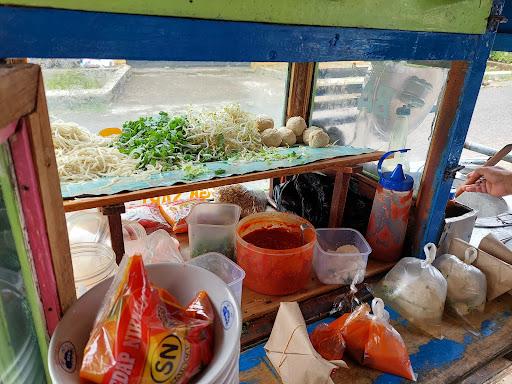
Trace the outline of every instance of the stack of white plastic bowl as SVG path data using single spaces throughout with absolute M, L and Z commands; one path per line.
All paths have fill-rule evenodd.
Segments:
M 149 278 L 154 285 L 167 290 L 183 304 L 190 302 L 200 290 L 205 290 L 208 294 L 215 312 L 215 320 L 214 324 L 215 340 L 213 359 L 200 375 L 190 382 L 197 384 L 238 383 L 238 361 L 240 349 L 241 321 L 241 312 L 236 298 L 226 284 L 214 274 L 202 268 L 193 265 L 173 263 L 146 265 Z M 50 374 L 54 384 L 67 384 L 80 383 L 79 374 L 84 349 L 89 337 L 96 315 L 111 282 L 109 279 L 97 285 L 81 297 L 66 313 L 53 334 L 50 344 L 48 360 Z

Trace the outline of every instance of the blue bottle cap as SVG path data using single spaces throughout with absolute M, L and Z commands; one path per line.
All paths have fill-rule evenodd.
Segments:
M 402 150 L 391 151 L 384 154 L 379 161 L 378 166 L 378 171 L 380 178 L 379 182 L 382 187 L 389 190 L 398 191 L 409 191 L 413 189 L 414 180 L 411 176 L 404 173 L 403 169 L 402 164 L 398 164 L 392 172 L 387 172 L 383 173 L 381 168 L 384 160 L 390 155 L 397 152 L 406 152 L 410 149 L 400 149 Z

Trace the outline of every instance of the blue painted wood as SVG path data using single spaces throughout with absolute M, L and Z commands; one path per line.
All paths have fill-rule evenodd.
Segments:
M 498 51 L 505 51 L 512 52 L 512 32 L 510 33 L 502 33 L 497 35 L 493 46 L 493 50 Z
M 414 343 L 414 351 L 410 351 L 410 360 L 419 382 L 426 377 L 431 376 L 433 370 L 441 371 L 453 364 L 460 364 L 460 374 L 465 374 L 463 361 L 471 346 L 486 342 L 486 339 L 492 336 L 503 328 L 509 326 L 512 313 L 509 309 L 496 310 L 492 309 L 492 313 L 482 316 L 479 328 L 479 335 L 475 335 L 461 327 L 458 335 L 447 334 L 445 338 L 441 340 L 434 338 L 426 340 L 422 337 L 414 336 L 422 342 L 418 344 Z M 280 383 L 277 379 L 271 383 L 257 380 L 265 376 L 262 371 L 272 372 L 271 378 L 276 375 L 274 368 L 267 358 L 264 348 L 264 342 L 243 352 L 240 357 L 240 365 L 241 379 L 250 377 L 250 381 L 240 383 L 255 384 L 269 384 Z M 410 383 L 406 380 L 390 374 L 381 373 L 360 367 L 349 361 L 352 370 L 372 372 L 368 375 L 361 376 L 361 382 L 367 383 L 369 379 L 375 384 L 389 384 Z M 390 308 L 386 307 L 389 312 L 392 323 L 396 328 L 397 324 L 405 328 L 400 328 L 403 335 L 407 332 L 408 322 Z M 327 318 L 308 326 L 309 334 L 321 322 L 329 323 L 335 319 Z M 410 331 L 415 336 L 416 331 Z M 506 304 L 502 306 L 507 308 Z
M 456 115 L 448 133 L 448 141 L 442 152 L 441 159 L 432 186 L 434 194 L 429 215 L 426 221 L 417 226 L 417 239 L 420 239 L 412 253 L 418 257 L 424 258 L 423 245 L 429 242 L 437 243 L 441 234 L 444 224 L 445 209 L 453 181 L 451 178 L 445 179 L 444 175 L 446 170 L 457 166 L 461 155 L 483 78 L 487 62 L 496 34 L 496 25 L 492 25 L 486 34 L 482 35 L 475 57 L 471 62 L 466 76 Z M 496 0 L 493 6 L 493 14 L 501 14 L 504 0 Z
M 500 51 L 512 51 L 512 1 L 509 0 L 505 2 L 502 14 L 507 20 L 505 23 L 499 25 L 498 32 L 493 46 L 493 50 Z
M 502 15 L 507 18 L 507 22 L 502 24 L 500 24 L 498 31 L 498 35 L 505 33 L 506 34 L 512 34 L 512 1 L 508 0 L 510 1 L 506 1 L 503 10 Z
M 275 61 L 301 62 L 310 61 L 401 59 L 420 60 L 458 60 L 473 59 L 480 35 L 416 32 L 369 29 L 281 25 L 259 23 L 233 22 L 150 16 L 102 13 L 48 9 L 0 7 L 0 57 L 81 58 L 113 58 L 150 60 Z

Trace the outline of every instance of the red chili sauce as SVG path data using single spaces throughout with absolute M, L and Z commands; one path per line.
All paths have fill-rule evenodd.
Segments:
M 301 233 L 299 232 L 292 232 L 284 228 L 261 228 L 247 234 L 242 238 L 247 242 L 261 248 L 281 250 L 296 248 L 303 246 L 304 244 Z

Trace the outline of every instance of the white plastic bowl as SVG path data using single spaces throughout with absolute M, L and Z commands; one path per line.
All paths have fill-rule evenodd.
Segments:
M 183 304 L 190 302 L 200 290 L 205 290 L 208 294 L 215 312 L 215 335 L 214 356 L 208 367 L 191 382 L 197 384 L 210 384 L 219 383 L 218 379 L 223 377 L 232 364 L 234 359 L 238 360 L 241 330 L 241 313 L 235 297 L 226 284 L 214 274 L 202 268 L 193 265 L 173 263 L 163 263 L 146 266 L 149 278 L 156 286 L 166 289 L 178 299 Z M 50 375 L 54 384 L 67 384 L 80 383 L 79 372 L 83 356 L 83 352 L 98 311 L 112 280 L 110 279 L 97 285 L 81 297 L 66 313 L 54 332 L 50 343 L 48 361 Z

